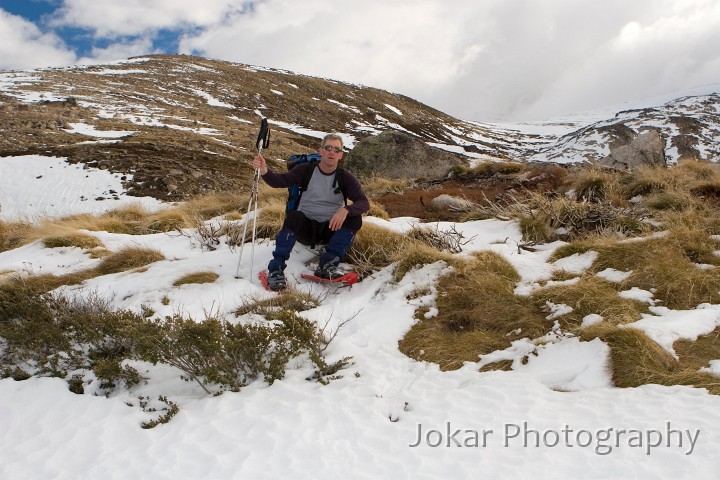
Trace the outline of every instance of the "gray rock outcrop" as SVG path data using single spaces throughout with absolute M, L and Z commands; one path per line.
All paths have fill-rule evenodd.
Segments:
M 344 167 L 349 171 L 359 176 L 369 176 L 376 175 L 392 179 L 443 178 L 454 167 L 466 164 L 466 160 L 451 153 L 431 148 L 424 142 L 406 133 L 395 131 L 386 131 L 376 136 L 370 137 L 357 143 L 345 160 Z
M 630 170 L 641 165 L 651 165 L 666 166 L 665 145 L 663 139 L 657 130 L 653 129 L 640 134 L 628 144 L 611 150 L 609 155 L 597 161 L 596 164 L 604 167 L 622 170 Z

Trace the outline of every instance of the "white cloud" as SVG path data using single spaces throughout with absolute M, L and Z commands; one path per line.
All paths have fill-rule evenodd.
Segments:
M 703 0 L 604 1 L 548 0 L 542 2 L 408 1 L 391 2 L 342 0 L 333 2 L 331 9 L 325 1 L 269 0 L 258 4 L 253 15 L 230 16 L 223 25 L 184 37 L 180 51 L 246 63 L 270 66 L 374 86 L 402 93 L 463 118 L 483 120 L 503 117 L 538 118 L 632 100 L 701 84 L 720 82 L 720 67 L 718 2 Z
M 352 82 L 375 86 L 411 95 L 430 90 L 450 87 L 456 77 L 477 59 L 485 47 L 477 36 L 465 36 L 471 22 L 473 28 L 483 29 L 482 8 L 469 1 L 452 1 L 452 9 L 435 0 L 380 2 L 376 1 L 358 2 L 347 0 L 335 1 L 329 9 L 328 3 L 320 0 L 300 2 L 288 0 L 259 2 L 253 15 L 237 15 L 227 20 L 225 25 L 185 37 L 181 43 L 181 53 L 199 52 L 210 56 L 259 65 L 277 67 Z
M 89 55 L 80 59 L 75 63 L 88 65 L 95 64 L 100 64 L 108 62 L 113 62 L 126 59 L 131 57 L 144 55 L 154 53 L 163 53 L 154 51 L 152 39 L 148 37 L 142 37 L 131 41 L 126 41 L 114 43 L 104 48 L 93 48 Z
M 89 29 L 99 41 L 117 40 L 119 44 L 93 51 L 83 62 L 102 61 L 153 52 L 159 30 L 182 31 L 179 51 L 213 58 L 284 69 L 377 87 L 410 96 L 457 117 L 476 120 L 537 119 L 630 101 L 720 81 L 720 2 L 716 0 L 547 0 L 528 2 L 492 0 L 396 0 L 389 2 L 382 0 L 258 0 L 254 2 L 239 0 L 65 0 L 49 25 Z M 34 66 L 55 65 L 73 55 L 59 47 L 58 38 L 35 31 L 34 35 L 45 40 L 49 55 L 33 60 Z
M 72 63 L 76 58 L 74 53 L 66 48 L 59 37 L 51 33 L 44 33 L 34 24 L 18 16 L 13 15 L 0 8 L 0 64 L 0 69 L 11 70 L 29 69 L 41 66 L 63 66 Z
M 110 0 L 64 0 L 63 5 L 53 16 L 52 26 L 69 26 L 88 29 L 95 32 L 96 36 L 103 38 L 112 38 L 124 36 L 144 35 L 151 31 L 163 29 L 179 29 L 215 26 L 221 23 L 227 14 L 242 9 L 247 2 L 240 0 Z

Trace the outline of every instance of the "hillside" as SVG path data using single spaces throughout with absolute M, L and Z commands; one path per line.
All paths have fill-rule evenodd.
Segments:
M 234 191 L 247 183 L 258 117 L 268 116 L 273 130 L 271 158 L 284 158 L 291 154 L 315 149 L 318 137 L 331 130 L 343 133 L 349 146 L 381 131 L 394 130 L 409 133 L 433 147 L 453 152 L 465 158 L 568 163 L 582 162 L 603 157 L 614 147 L 626 144 L 645 128 L 659 128 L 665 141 L 668 160 L 672 164 L 685 157 L 718 161 L 720 132 L 720 90 L 711 86 L 685 97 L 664 99 L 628 110 L 576 117 L 570 120 L 546 123 L 497 125 L 459 120 L 402 95 L 366 87 L 275 70 L 187 56 L 160 55 L 136 58 L 110 65 L 0 73 L 0 157 L 38 154 L 68 158 L 70 162 L 95 166 L 122 174 L 130 195 L 149 195 L 162 200 L 181 199 L 208 193 Z
M 102 66 L 0 74 L 0 426 L 0 478 L 99 478 L 223 479 L 228 478 L 672 478 L 715 479 L 720 465 L 720 211 L 720 165 L 717 161 L 717 94 L 709 89 L 577 116 L 567 121 L 504 126 L 462 121 L 396 94 L 280 71 L 181 56 L 153 56 Z M 349 146 L 367 146 L 391 129 L 420 139 L 423 152 L 453 151 L 466 159 L 446 178 L 363 178 L 372 207 L 342 265 L 363 277 L 351 288 L 312 283 L 301 276 L 315 268 L 320 250 L 296 244 L 286 270 L 292 289 L 279 295 L 264 289 L 257 276 L 272 255 L 285 212 L 286 189 L 260 188 L 256 241 L 240 250 L 256 131 L 260 115 L 270 118 L 272 144 L 265 153 L 274 159 L 315 148 L 324 131 L 340 130 Z M 599 157 L 649 127 L 661 130 L 671 168 L 659 163 L 625 171 L 565 166 Z M 439 192 L 462 196 L 466 204 L 440 211 L 429 207 Z

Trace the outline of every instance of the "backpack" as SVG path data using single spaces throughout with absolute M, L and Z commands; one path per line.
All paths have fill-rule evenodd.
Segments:
M 301 154 L 291 156 L 287 161 L 287 165 L 288 171 L 292 170 L 295 166 L 306 163 L 311 163 L 312 167 L 308 169 L 303 179 L 301 184 L 294 184 L 288 187 L 288 199 L 286 205 L 286 213 L 297 210 L 302 194 L 307 188 L 315 169 L 321 158 L 320 154 Z M 345 193 L 344 176 L 340 167 L 336 169 L 333 185 L 337 187 L 340 191 L 335 193 L 342 193 L 344 198 L 345 204 L 347 204 L 347 198 Z

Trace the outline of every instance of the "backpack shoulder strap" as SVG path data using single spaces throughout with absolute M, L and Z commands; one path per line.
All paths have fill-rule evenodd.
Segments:
M 347 197 L 345 183 L 345 176 L 344 171 L 341 167 L 337 167 L 335 173 L 332 187 L 336 189 L 334 193 L 342 193 L 345 204 L 347 206 Z M 336 191 L 339 189 L 340 192 Z
M 311 167 L 307 168 L 302 180 L 302 184 L 300 184 L 300 188 L 302 192 L 303 191 L 307 190 L 313 174 L 317 166 L 317 162 L 310 162 L 310 166 Z

